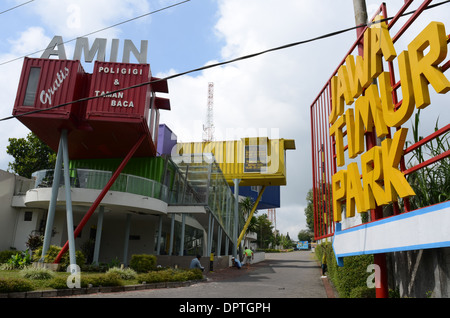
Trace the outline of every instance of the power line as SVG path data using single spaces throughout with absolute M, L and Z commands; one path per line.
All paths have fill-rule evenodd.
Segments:
M 99 95 L 95 96 L 87 97 L 57 105 L 49 108 L 35 110 L 15 116 L 11 116 L 0 119 L 0 121 L 4 121 L 23 116 L 54 109 L 77 103 L 99 98 L 112 94 L 121 92 L 127 90 L 149 85 L 183 76 L 188 74 L 197 72 L 245 60 L 269 53 L 297 46 L 319 40 L 334 36 L 359 28 L 366 26 L 370 26 L 379 23 L 385 22 L 393 19 L 393 17 L 389 17 L 372 22 L 351 27 L 326 34 L 306 40 L 295 42 L 247 55 L 226 61 L 208 65 L 180 73 L 174 74 L 167 77 L 145 82 Z M 450 0 L 447 0 L 433 5 L 427 8 L 433 8 L 450 2 Z M 403 17 L 414 13 L 417 10 L 402 14 Z
M 178 6 L 187 2 L 192 1 L 190 0 L 184 0 L 186 1 L 179 2 L 169 6 L 164 7 L 154 11 L 146 13 L 142 15 L 123 21 L 109 26 L 86 34 L 63 42 L 63 44 L 65 44 L 77 40 L 77 38 L 82 37 L 86 37 L 93 34 L 98 33 L 123 24 L 142 18 L 162 11 Z M 42 52 L 46 50 L 46 48 L 45 48 L 26 55 L 15 58 L 4 62 L 0 63 L 0 66 L 4 65 L 23 58 L 29 56 Z
M 0 12 L 0 15 L 8 12 L 20 7 L 30 3 L 34 1 L 35 0 L 31 0 L 29 1 L 28 1 L 13 7 L 6 10 Z

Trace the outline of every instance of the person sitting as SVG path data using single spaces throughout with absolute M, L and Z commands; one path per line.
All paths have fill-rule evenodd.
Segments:
M 196 258 L 195 258 L 191 261 L 190 268 L 191 269 L 199 268 L 202 271 L 204 271 L 204 267 L 201 265 L 200 261 L 201 255 L 197 255 Z
M 239 269 L 241 269 L 242 266 L 239 260 L 237 259 L 234 258 L 236 257 L 232 257 L 232 261 L 233 267 L 235 267 Z

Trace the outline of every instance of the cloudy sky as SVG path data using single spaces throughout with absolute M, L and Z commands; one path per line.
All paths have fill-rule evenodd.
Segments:
M 91 42 L 95 38 L 119 39 L 131 39 L 136 45 L 142 40 L 148 40 L 148 61 L 154 76 L 162 77 L 183 72 L 294 42 L 306 40 L 355 25 L 353 0 L 190 0 L 168 9 L 144 17 L 140 16 L 184 1 L 180 0 L 37 0 L 5 0 L 0 3 L 0 72 L 1 119 L 11 115 L 24 56 L 40 57 L 41 53 L 30 54 L 43 50 L 55 35 L 61 35 L 65 42 L 90 33 Z M 306 229 L 304 212 L 307 191 L 312 187 L 309 108 L 312 102 L 345 55 L 355 39 L 355 30 L 343 34 L 223 66 L 185 75 L 169 81 L 170 98 L 172 110 L 162 114 L 161 122 L 167 124 L 182 142 L 201 140 L 206 116 L 208 82 L 214 82 L 214 120 L 216 140 L 242 138 L 242 134 L 295 139 L 297 150 L 287 152 L 287 185 L 281 189 L 281 208 L 277 209 L 277 229 L 295 239 L 299 230 Z M 0 122 L 0 169 L 6 170 L 12 158 L 5 153 L 9 137 L 25 137 L 29 131 L 15 119 Z M 450 26 L 450 3 L 423 14 L 410 31 L 411 37 L 398 42 L 397 52 L 406 49 L 406 44 L 433 19 Z M 449 112 L 443 112 L 445 96 L 437 96 L 426 115 L 433 123 L 439 115 L 441 125 L 449 122 Z M 396 13 L 404 0 L 387 1 L 389 17 Z M 369 18 L 381 2 L 373 0 L 366 0 Z M 68 58 L 73 56 L 74 41 L 65 45 Z M 422 1 L 416 0 L 408 10 L 416 9 Z M 92 64 L 84 64 L 86 71 L 92 70 Z M 130 19 L 134 21 L 110 27 Z M 21 4 L 25 4 L 12 10 L 7 10 Z

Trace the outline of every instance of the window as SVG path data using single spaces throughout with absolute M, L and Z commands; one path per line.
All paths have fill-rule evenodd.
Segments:
M 29 211 L 25 211 L 24 214 L 24 221 L 32 221 L 32 218 L 33 212 Z
M 261 191 L 261 186 L 251 186 L 251 191 L 258 193 Z
M 24 99 L 23 104 L 25 106 L 34 106 L 36 94 L 37 91 L 40 74 L 40 68 L 36 67 L 32 67 L 31 66 L 28 80 Z

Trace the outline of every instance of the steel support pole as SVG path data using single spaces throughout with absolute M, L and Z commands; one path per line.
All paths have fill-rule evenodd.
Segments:
M 216 253 L 216 257 L 220 257 L 221 256 L 221 252 L 222 236 L 222 229 L 219 223 L 218 225 L 217 242 Z
M 62 145 L 62 137 L 60 140 L 57 155 L 55 168 L 53 178 L 51 198 L 47 215 L 46 226 L 45 230 L 43 246 L 41 258 L 40 258 L 39 262 L 44 262 L 45 255 L 46 255 L 50 245 L 53 230 L 53 226 L 56 207 L 57 198 L 59 190 L 59 186 L 61 173 L 63 156 L 62 151 L 63 146 Z
M 159 222 L 158 233 L 157 242 L 156 255 L 160 255 L 160 248 L 162 232 L 162 223 L 163 219 L 161 214 L 159 217 Z
M 127 266 L 128 260 L 128 252 L 129 240 L 131 224 L 131 214 L 127 213 L 126 218 L 125 234 L 124 241 L 123 259 L 123 263 L 126 267 Z
M 226 209 L 226 216 L 227 214 L 226 223 L 226 229 L 225 234 L 226 232 L 225 251 L 225 255 L 228 256 L 229 254 L 229 244 L 230 240 L 228 235 L 230 234 L 231 230 L 230 228 L 231 224 L 231 205 L 230 207 L 231 201 L 231 197 L 232 196 L 228 195 L 227 196 L 226 202 L 227 200 Z
M 210 212 L 208 215 L 208 228 L 207 232 L 206 249 L 206 255 L 210 255 L 210 242 L 211 232 L 212 216 Z
M 234 205 L 234 215 L 233 242 L 234 245 L 233 248 L 233 256 L 237 259 L 238 242 L 238 238 L 239 210 L 239 187 L 240 179 L 233 179 L 234 185 L 235 204 Z
M 98 215 L 97 225 L 95 242 L 94 249 L 93 261 L 92 264 L 98 265 L 99 254 L 100 248 L 102 231 L 103 223 L 104 210 L 104 206 L 100 206 L 99 210 Z
M 174 232 L 175 218 L 175 214 L 172 214 L 171 217 L 171 224 L 170 241 L 169 251 L 168 255 L 171 256 L 173 252 L 174 238 Z
M 208 254 L 209 256 L 212 252 L 213 243 L 214 231 L 215 223 L 215 219 L 211 214 L 211 225 L 209 230 L 210 232 L 210 234 L 208 246 L 209 246 Z
M 185 236 L 185 232 L 186 216 L 184 212 L 182 215 L 181 233 L 180 238 L 180 248 L 179 255 L 182 256 L 184 255 L 184 246 Z
M 75 274 L 77 271 L 75 251 L 75 242 L 73 216 L 71 194 L 70 175 L 69 166 L 68 145 L 67 130 L 63 130 L 62 133 L 63 156 L 64 176 L 65 191 L 66 211 L 67 232 L 68 238 L 69 249 L 70 265 L 70 273 Z
M 130 151 L 116 170 L 108 182 L 104 189 L 103 189 L 86 214 L 75 229 L 74 234 L 75 238 L 79 234 L 84 226 L 90 218 L 101 202 L 124 168 L 128 162 L 142 143 L 146 137 L 146 135 L 142 135 L 136 143 L 131 149 Z M 59 263 L 63 254 L 67 251 L 68 247 L 68 242 L 67 241 L 53 263 Z

